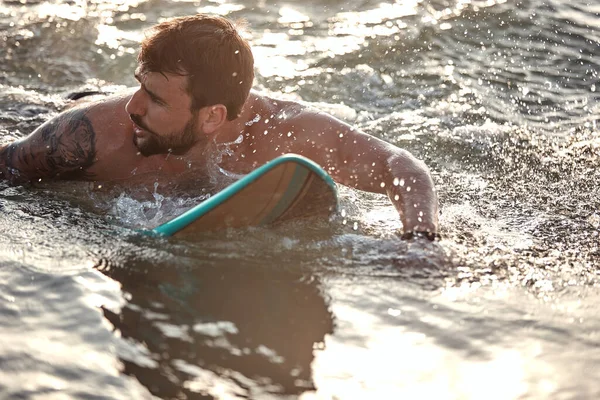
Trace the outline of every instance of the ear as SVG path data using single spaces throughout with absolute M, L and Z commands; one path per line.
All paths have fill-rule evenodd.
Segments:
M 198 116 L 200 126 L 205 134 L 213 134 L 224 124 L 227 119 L 227 110 L 225 106 L 221 104 L 216 105 L 208 106 L 201 109 Z

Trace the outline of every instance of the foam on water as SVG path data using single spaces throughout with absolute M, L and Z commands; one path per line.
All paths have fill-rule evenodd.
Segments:
M 186 211 L 210 197 L 210 194 L 187 198 L 177 197 L 166 197 L 158 192 L 158 183 L 154 183 L 154 191 L 152 194 L 153 200 L 142 201 L 134 198 L 127 194 L 121 193 L 118 198 L 111 201 L 110 214 L 116 218 L 119 222 L 126 226 L 138 229 L 143 228 L 148 229 L 152 229 L 180 215 Z

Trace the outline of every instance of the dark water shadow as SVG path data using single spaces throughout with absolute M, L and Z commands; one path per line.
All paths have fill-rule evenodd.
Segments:
M 104 308 L 104 316 L 132 348 L 142 348 L 145 355 L 120 354 L 125 374 L 134 376 L 155 395 L 161 398 L 209 398 L 219 391 L 244 397 L 255 397 L 257 393 L 284 394 L 298 394 L 313 388 L 311 365 L 313 358 L 313 346 L 323 341 L 325 335 L 333 331 L 332 315 L 321 293 L 319 281 L 312 276 L 293 270 L 288 266 L 264 267 L 242 262 L 238 259 L 221 263 L 194 261 L 184 266 L 166 262 L 153 263 L 133 254 L 129 259 L 117 266 L 110 262 L 103 261 L 98 269 L 111 278 L 121 283 L 126 303 L 118 313 Z

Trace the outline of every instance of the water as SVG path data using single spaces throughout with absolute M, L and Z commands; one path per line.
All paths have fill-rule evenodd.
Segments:
M 586 0 L 471 1 L 297 1 L 277 2 L 101 1 L 3 1 L 0 10 L 0 144 L 22 137 L 65 107 L 64 95 L 73 91 L 134 85 L 135 52 L 144 29 L 164 18 L 204 11 L 247 19 L 257 65 L 256 88 L 273 95 L 313 103 L 372 134 L 410 150 L 430 166 L 441 197 L 441 243 L 403 243 L 393 232 L 401 227 L 395 211 L 384 197 L 342 188 L 342 210 L 331 223 L 290 225 L 271 230 L 258 229 L 209 235 L 193 242 L 150 238 L 137 233 L 205 197 L 173 196 L 160 185 L 140 200 L 137 193 L 121 188 L 96 188 L 80 183 L 42 183 L 25 187 L 0 186 L 0 360 L 1 398 L 278 398 L 327 399 L 402 398 L 520 398 L 591 399 L 600 396 L 597 366 L 600 359 L 600 322 L 594 306 L 599 302 L 599 186 L 600 6 Z

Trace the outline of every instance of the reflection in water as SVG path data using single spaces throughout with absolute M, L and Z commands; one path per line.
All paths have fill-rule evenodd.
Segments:
M 99 267 L 102 272 L 121 283 L 128 302 L 119 314 L 105 309 L 103 313 L 133 348 L 145 347 L 150 354 L 145 356 L 138 351 L 121 355 L 125 373 L 134 376 L 155 395 L 165 398 L 196 398 L 201 395 L 222 396 L 252 396 L 262 392 L 296 394 L 312 389 L 311 363 L 313 359 L 313 347 L 319 345 L 333 328 L 332 316 L 321 294 L 318 279 L 282 268 L 277 270 L 237 265 L 206 266 L 200 261 L 192 267 L 181 268 L 175 265 L 150 265 L 137 258 L 129 260 L 126 267 Z
M 599 278 L 600 140 L 597 121 L 600 114 L 598 6 L 589 0 L 501 1 L 425 0 L 419 1 L 344 0 L 267 2 L 263 0 L 202 2 L 127 0 L 109 1 L 0 1 L 0 143 L 7 143 L 24 136 L 66 106 L 64 95 L 73 91 L 102 90 L 137 84 L 132 75 L 142 30 L 165 18 L 203 11 L 248 19 L 257 67 L 257 88 L 319 105 L 372 134 L 409 150 L 430 165 L 439 191 L 443 241 L 421 251 L 390 236 L 399 226 L 396 212 L 386 199 L 351 191 L 341 193 L 344 233 L 331 233 L 315 241 L 297 240 L 279 232 L 213 240 L 214 246 L 148 240 L 138 244 L 122 226 L 147 226 L 192 204 L 195 199 L 164 196 L 164 185 L 148 190 L 148 201 L 134 201 L 133 194 L 104 189 L 83 193 L 67 186 L 8 187 L 0 182 L 0 267 L 4 315 L 0 355 L 0 386 L 10 386 L 0 397 L 19 398 L 41 396 L 87 397 L 138 398 L 139 387 L 147 387 L 159 397 L 261 397 L 261 392 L 295 394 L 314 384 L 319 398 L 510 398 L 599 399 L 596 367 L 600 361 L 597 311 Z M 108 336 L 84 305 L 99 289 L 53 275 L 75 274 L 103 256 L 119 267 L 101 266 L 110 287 L 119 282 L 127 296 L 123 310 L 103 311 L 117 331 Z M 124 375 L 109 383 L 116 370 L 111 363 L 112 340 L 125 343 L 116 347 L 126 373 L 144 384 L 131 386 Z M 81 197 L 105 204 L 109 217 L 82 203 Z M 278 270 L 288 264 L 309 266 L 311 274 Z M 317 283 L 306 278 L 313 273 L 327 276 Z M 114 287 L 107 297 L 121 300 L 121 292 Z M 57 381 L 73 387 L 53 393 Z M 103 366 L 90 361 L 89 354 L 98 354 Z

